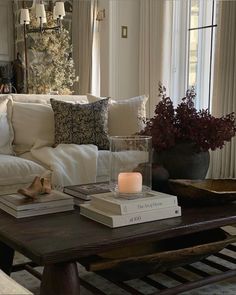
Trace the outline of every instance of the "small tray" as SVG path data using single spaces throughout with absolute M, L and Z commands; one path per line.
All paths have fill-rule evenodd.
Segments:
M 170 179 L 169 184 L 171 191 L 178 196 L 178 201 L 183 205 L 206 205 L 221 204 L 234 201 L 236 200 L 236 179 L 216 179 L 196 180 L 174 179 Z

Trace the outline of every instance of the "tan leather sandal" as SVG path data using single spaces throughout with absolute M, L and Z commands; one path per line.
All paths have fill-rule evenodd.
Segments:
M 51 184 L 49 179 L 47 178 L 41 178 L 41 180 L 39 176 L 36 176 L 33 181 L 31 185 L 27 188 L 22 188 L 18 190 L 18 194 L 19 193 L 29 198 L 35 198 L 39 195 L 43 194 L 47 194 L 51 193 Z

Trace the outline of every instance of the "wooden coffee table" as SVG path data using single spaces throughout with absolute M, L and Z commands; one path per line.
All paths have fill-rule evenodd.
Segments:
M 224 206 L 201 208 L 183 208 L 183 216 L 174 218 L 113 229 L 112 229 L 88 219 L 80 215 L 77 209 L 71 212 L 67 212 L 22 219 L 16 219 L 4 212 L 0 211 L 0 266 L 5 272 L 9 273 L 11 268 L 14 252 L 15 250 L 23 254 L 37 264 L 45 266 L 42 278 L 41 289 L 41 295 L 55 294 L 60 295 L 79 294 L 80 285 L 79 280 L 79 276 L 75 260 L 109 250 L 119 248 L 125 245 L 133 245 L 145 241 L 160 240 L 190 233 L 198 232 L 231 224 L 236 223 L 236 204 L 229 204 Z

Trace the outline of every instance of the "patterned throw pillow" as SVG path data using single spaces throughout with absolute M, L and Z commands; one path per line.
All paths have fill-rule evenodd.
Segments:
M 99 149 L 109 149 L 108 129 L 107 125 L 108 119 L 108 103 L 109 99 L 106 99 L 92 103 L 88 104 L 74 104 L 56 100 L 54 99 L 50 99 L 52 108 L 54 112 L 55 128 L 55 144 L 65 143 L 84 144 L 92 144 L 97 145 Z

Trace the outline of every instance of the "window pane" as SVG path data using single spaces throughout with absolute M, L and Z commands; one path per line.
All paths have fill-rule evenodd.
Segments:
M 210 81 L 211 75 L 211 32 L 211 27 L 203 30 L 190 31 L 189 64 L 189 76 L 188 83 L 189 83 L 188 87 L 195 86 L 197 95 L 196 106 L 198 108 L 207 108 L 208 106 Z
M 214 0 L 190 0 L 190 14 L 189 25 L 191 29 L 189 31 L 188 75 L 188 87 L 194 86 L 197 94 L 197 98 L 195 103 L 197 108 L 207 108 L 211 94 L 210 89 L 212 72 L 211 68 L 212 64 L 212 59 L 214 52 L 214 34 L 212 36 L 212 29 L 215 34 L 216 27 L 204 28 L 201 27 L 208 26 L 212 26 L 212 16 L 214 13 L 214 22 L 215 20 L 215 11 L 216 9 Z
M 212 25 L 212 21 L 213 5 L 214 0 L 191 0 L 190 5 L 190 12 L 191 16 L 190 21 L 190 29 L 199 27 Z
M 199 26 L 199 1 L 197 0 L 192 0 L 191 3 L 191 15 L 190 24 L 190 28 L 195 28 Z
M 199 31 L 197 30 L 193 30 L 195 31 L 190 31 L 190 36 L 189 55 L 189 80 L 188 82 L 190 86 L 196 86 L 197 78 L 197 74 L 198 56 L 198 33 Z

